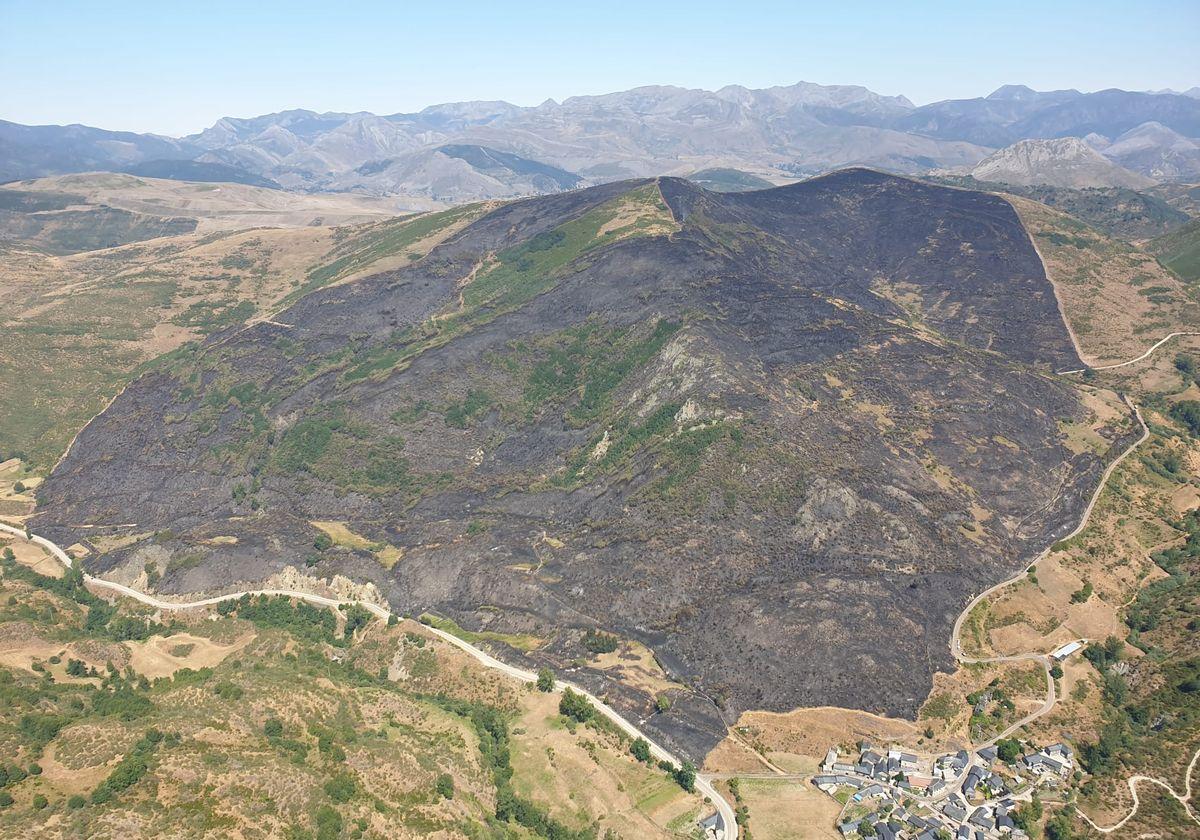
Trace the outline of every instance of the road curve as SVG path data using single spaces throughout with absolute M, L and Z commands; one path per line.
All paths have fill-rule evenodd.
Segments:
M 1108 827 L 1101 827 L 1076 807 L 1077 814 L 1094 829 L 1104 835 L 1119 829 L 1135 816 L 1140 806 L 1137 787 L 1141 783 L 1150 783 L 1162 788 L 1181 804 L 1190 818 L 1200 826 L 1200 814 L 1189 804 L 1192 797 L 1192 775 L 1198 760 L 1200 760 L 1200 749 L 1198 749 L 1189 764 L 1185 774 L 1185 791 L 1182 796 L 1166 783 L 1156 778 L 1140 775 L 1131 776 L 1127 782 L 1133 801 L 1131 811 L 1118 822 Z
M 1046 672 L 1048 690 L 1046 700 L 1038 710 L 1016 722 L 984 745 L 994 743 L 1050 711 L 1056 701 L 1053 679 L 1050 675 L 1051 661 L 1049 654 L 1033 653 L 987 658 L 968 657 L 961 650 L 961 627 L 971 611 L 983 600 L 998 591 L 1024 578 L 1027 572 L 1022 570 L 1010 578 L 991 587 L 972 599 L 958 617 L 953 627 L 950 644 L 952 654 L 957 661 L 964 664 L 980 664 L 1029 660 L 1040 660 Z M 1137 792 L 1138 785 L 1145 782 L 1162 788 L 1182 805 L 1190 818 L 1200 825 L 1200 816 L 1190 803 L 1192 796 L 1192 776 L 1200 756 L 1199 747 L 1187 768 L 1185 775 L 1185 792 L 1181 795 L 1161 779 L 1138 774 L 1128 778 L 1127 783 L 1133 802 L 1130 812 L 1118 822 L 1108 827 L 1101 827 L 1076 806 L 1075 812 L 1096 831 L 1107 834 L 1119 829 L 1135 816 L 1140 804 Z M 1142 435 L 1107 466 L 1076 528 L 1062 539 L 1071 539 L 1084 530 L 1107 482 L 1119 464 L 1150 437 L 1150 431 L 1138 407 L 1123 393 L 1122 398 L 1142 427 Z M 1159 348 L 1176 337 L 1200 335 L 1194 331 L 1181 331 L 1168 334 L 1139 356 L 1124 362 L 1091 367 L 1092 370 L 1108 370 L 1125 367 L 1147 359 Z M 1053 544 L 1040 553 L 1029 565 L 1034 565 L 1046 557 L 1053 548 Z M 1084 373 L 1085 369 L 1058 371 L 1058 375 Z
M 296 590 L 270 589 L 243 591 L 192 601 L 165 601 L 127 586 L 84 573 L 84 580 L 91 587 L 115 592 L 159 610 L 186 610 L 206 607 L 250 595 L 286 596 L 323 606 L 335 607 L 359 605 L 385 621 L 393 614 L 384 607 L 367 601 L 337 599 Z M 677 765 L 682 764 L 675 756 L 640 731 L 617 711 L 585 689 L 557 679 L 555 691 L 568 688 L 586 697 L 602 715 L 631 737 L 646 739 L 653 757 Z M 441 629 L 423 624 L 424 629 L 465 652 L 485 666 L 499 671 L 514 679 L 527 683 L 536 682 L 536 674 L 501 661 L 467 642 Z M 724 830 L 717 840 L 738 840 L 735 813 L 731 805 L 717 790 L 709 778 L 698 775 L 695 784 L 697 791 L 711 801 L 722 817 Z M 43 537 L 0 522 L 0 531 L 29 540 L 47 550 L 68 568 L 72 567 L 72 559 L 58 545 Z
M 980 664 L 1034 658 L 1046 659 L 1046 655 L 1034 653 L 1006 657 L 978 658 L 968 657 L 961 650 L 961 628 L 972 610 L 982 601 L 996 592 L 1023 579 L 1027 573 L 1027 566 L 1012 577 L 997 584 L 982 592 L 970 601 L 955 621 L 951 636 L 951 651 L 956 660 L 964 664 Z M 1092 513 L 1112 473 L 1132 452 L 1149 438 L 1150 432 L 1139 409 L 1123 394 L 1122 398 L 1133 413 L 1142 429 L 1141 436 L 1107 466 L 1075 529 L 1054 543 L 1075 537 L 1085 529 Z M 1053 543 L 1036 556 L 1030 565 L 1034 565 L 1046 557 L 1053 550 Z
M 1105 365 L 1090 366 L 1090 368 L 1083 368 L 1056 372 L 1060 375 L 1082 373 L 1089 369 L 1098 371 L 1103 370 L 1109 370 L 1129 366 L 1148 358 L 1161 346 L 1172 339 L 1181 336 L 1193 336 L 1200 335 L 1200 332 L 1192 331 L 1181 331 L 1171 333 L 1157 342 L 1138 357 L 1123 362 Z

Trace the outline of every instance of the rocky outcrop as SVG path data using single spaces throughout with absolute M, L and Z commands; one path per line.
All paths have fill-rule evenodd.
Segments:
M 1035 185 L 1046 185 L 1071 188 L 1106 187 L 1144 188 L 1154 183 L 1152 179 L 1120 167 L 1079 138 L 1069 137 L 1043 140 L 1024 140 L 998 151 L 982 160 L 969 171 L 970 176 L 979 181 L 1006 183 L 1024 186 Z

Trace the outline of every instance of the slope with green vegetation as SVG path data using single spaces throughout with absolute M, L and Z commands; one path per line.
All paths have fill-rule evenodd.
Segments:
M 419 838 L 432 835 L 468 840 L 586 840 L 691 836 L 703 806 L 685 779 L 638 759 L 627 736 L 577 704 L 556 714 L 547 695 L 489 672 L 411 622 L 383 622 L 350 610 L 331 610 L 264 596 L 225 602 L 215 613 L 179 613 L 163 626 L 122 604 L 111 606 L 85 590 L 77 574 L 52 579 L 29 570 L 7 545 L 0 561 L 0 833 L 5 836 L 150 838 L 155 837 Z
M 43 486 L 35 528 L 62 543 L 85 542 L 90 567 L 136 578 L 156 556 L 160 592 L 199 592 L 269 577 L 300 558 L 315 574 L 369 580 L 402 612 L 439 615 L 512 657 L 568 667 L 678 752 L 696 759 L 721 738 L 737 709 L 845 704 L 903 715 L 948 652 L 944 637 L 960 599 L 1070 517 L 1100 464 L 1094 452 L 1077 458 L 1058 428 L 1083 413 L 1072 390 L 1048 370 L 1079 364 L 1026 231 L 1004 200 L 851 169 L 786 188 L 722 195 L 676 178 L 614 184 L 497 206 L 404 268 L 311 292 L 267 321 L 162 360 L 93 422 Z M 599 631 L 649 646 L 670 672 L 670 679 L 617 682 L 621 665 L 589 650 Z M 896 637 L 876 611 L 922 617 L 917 631 Z M 845 656 L 867 661 L 872 680 L 830 671 Z M 104 540 L 133 510 L 138 526 L 119 546 Z M 779 646 L 828 651 L 798 663 L 777 657 Z M 338 544 L 317 524 L 331 521 L 363 540 Z M 822 630 L 833 612 L 850 626 L 835 637 Z M 828 588 L 843 593 L 835 600 L 799 595 Z M 385 565 L 371 546 L 393 547 Z M 657 710 L 665 682 L 672 701 Z
M 979 189 L 1015 195 L 1038 202 L 1081 221 L 1110 236 L 1127 241 L 1143 240 L 1165 234 L 1187 223 L 1190 217 L 1161 198 L 1146 192 L 1116 187 L 1101 187 L 1077 189 L 1044 185 L 1020 185 L 981 181 L 968 177 L 942 177 L 934 180 L 970 189 Z
M 1047 274 L 1052 281 L 1066 321 L 1070 324 L 1084 360 L 1091 365 L 1111 364 L 1134 358 L 1170 332 L 1200 325 L 1200 305 L 1193 290 L 1146 252 L 1073 218 L 1036 202 L 1015 197 L 1011 200 L 1044 260 Z
M 1166 266 L 1186 281 L 1193 282 L 1200 280 L 1200 220 L 1195 220 L 1184 226 L 1157 238 L 1146 244 L 1146 248 Z
M 775 184 L 765 179 L 747 172 L 731 168 L 711 168 L 698 171 L 688 176 L 689 180 L 707 189 L 719 192 L 739 192 L 771 188 Z
M 59 258 L 14 246 L 3 252 L 0 286 L 6 297 L 0 320 L 7 339 L 0 351 L 0 386 L 9 397 L 0 402 L 0 459 L 20 454 L 37 469 L 49 469 L 78 430 L 151 360 L 179 346 L 271 313 L 311 291 L 371 271 L 409 264 L 482 210 L 478 207 L 466 207 L 446 212 L 339 228 L 317 227 L 270 229 L 169 237 L 141 244 Z M 0 199 L 14 190 L 0 190 Z M 47 193 L 29 193 L 44 200 Z

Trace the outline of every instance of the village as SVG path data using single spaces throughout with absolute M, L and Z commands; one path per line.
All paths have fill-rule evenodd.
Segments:
M 1028 807 L 1038 788 L 1059 788 L 1075 770 L 1074 751 L 1067 745 L 1059 742 L 1038 748 L 1011 739 L 979 748 L 924 758 L 896 747 L 877 749 L 868 743 L 860 743 L 856 752 L 844 756 L 831 747 L 812 783 L 843 805 L 837 829 L 844 838 L 878 838 L 882 840 L 992 840 L 1027 837 L 1022 825 L 1021 806 Z

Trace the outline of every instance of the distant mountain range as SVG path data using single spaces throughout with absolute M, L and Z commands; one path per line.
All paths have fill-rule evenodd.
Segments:
M 0 181 L 79 171 L 102 170 L 196 173 L 283 189 L 413 196 L 446 203 L 551 192 L 626 178 L 733 168 L 777 182 L 848 165 L 866 165 L 904 173 L 973 166 L 1000 148 L 1026 139 L 1083 138 L 1120 166 L 1154 179 L 1191 177 L 1200 173 L 1200 101 L 1196 92 L 1040 91 L 1009 84 L 982 98 L 944 101 L 918 107 L 903 96 L 884 96 L 859 86 L 826 86 L 803 83 L 757 90 L 733 85 L 713 91 L 656 86 L 523 107 L 500 101 L 441 104 L 411 114 L 327 113 L 293 110 L 249 118 L 223 118 L 202 132 L 180 139 L 77 126 L 26 126 L 0 121 Z M 187 161 L 206 170 L 168 166 L 161 161 Z

